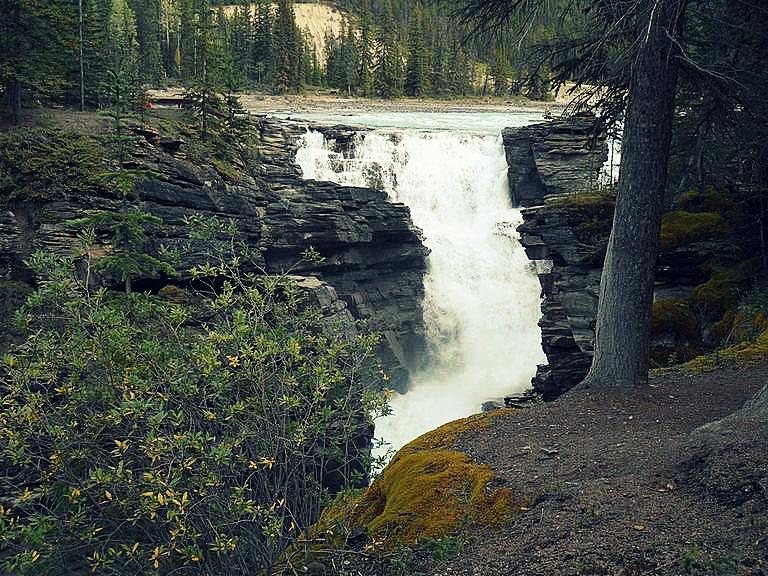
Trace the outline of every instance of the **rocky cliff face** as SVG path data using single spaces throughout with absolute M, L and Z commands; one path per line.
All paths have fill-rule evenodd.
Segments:
M 508 166 L 508 173 L 511 197 L 515 206 L 534 206 L 542 204 L 545 200 L 581 192 L 587 192 L 595 188 L 599 171 L 608 158 L 604 138 L 593 136 L 593 115 L 578 115 L 571 118 L 553 120 L 548 122 L 516 128 L 507 128 L 502 133 Z
M 303 180 L 293 160 L 305 127 L 300 124 L 260 118 L 256 121 L 261 140 L 258 161 L 245 162 L 235 171 L 217 170 L 215 163 L 191 163 L 180 149 L 151 136 L 136 149 L 135 166 L 153 174 L 137 185 L 143 209 L 162 218 L 164 224 L 151 232 L 153 246 L 175 248 L 189 245 L 187 217 L 198 214 L 206 218 L 231 219 L 236 225 L 238 238 L 256 251 L 256 264 L 269 273 L 289 272 L 299 278 L 328 316 L 351 325 L 351 317 L 367 321 L 371 328 L 384 334 L 381 356 L 395 386 L 403 386 L 407 379 L 406 365 L 421 348 L 423 331 L 421 309 L 426 252 L 406 206 L 388 201 L 384 191 Z M 0 272 L 7 281 L 33 280 L 22 260 L 38 249 L 69 254 L 76 241 L 77 228 L 70 224 L 90 210 L 116 210 L 117 200 L 107 193 L 91 191 L 35 201 L 21 199 L 6 201 L 0 214 Z M 183 282 L 191 266 L 204 260 L 204 253 L 184 251 L 178 267 Z M 340 149 L 352 139 L 352 130 L 338 128 L 321 128 Z M 302 253 L 311 246 L 325 258 L 322 262 L 302 262 Z
M 609 233 L 613 205 L 611 199 L 594 193 L 599 172 L 607 157 L 605 138 L 593 138 L 590 117 L 582 116 L 569 119 L 560 119 L 541 124 L 504 130 L 503 137 L 509 169 L 510 193 L 515 204 L 529 207 L 522 211 L 524 222 L 518 229 L 527 255 L 536 262 L 543 293 L 541 326 L 543 347 L 549 365 L 540 366 L 532 382 L 535 390 L 546 399 L 553 399 L 579 382 L 589 369 L 593 351 L 594 329 L 602 261 Z

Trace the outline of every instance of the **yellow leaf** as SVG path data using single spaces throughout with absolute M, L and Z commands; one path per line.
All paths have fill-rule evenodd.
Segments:
M 107 500 L 110 501 L 113 499 L 113 496 L 111 492 L 107 490 L 104 493 Z

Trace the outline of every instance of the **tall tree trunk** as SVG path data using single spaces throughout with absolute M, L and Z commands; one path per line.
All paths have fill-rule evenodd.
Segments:
M 639 48 L 634 60 L 622 144 L 622 157 L 613 225 L 602 274 L 596 326 L 595 352 L 591 368 L 581 387 L 630 386 L 647 383 L 654 277 L 665 191 L 678 67 L 676 46 L 674 40 L 678 33 L 681 1 L 677 0 L 643 0 L 645 16 L 640 19 Z

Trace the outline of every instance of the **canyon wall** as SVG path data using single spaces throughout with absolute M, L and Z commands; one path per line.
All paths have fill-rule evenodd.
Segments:
M 542 288 L 542 317 L 539 323 L 542 333 L 542 345 L 549 364 L 539 366 L 532 383 L 535 390 L 546 399 L 553 399 L 572 387 L 581 380 L 589 368 L 593 352 L 594 329 L 602 261 L 609 233 L 613 207 L 611 198 L 596 192 L 599 172 L 608 157 L 605 138 L 592 136 L 592 116 L 578 116 L 519 128 L 504 129 L 503 138 L 509 169 L 510 196 L 515 204 L 525 206 L 522 212 L 524 222 L 518 229 L 527 255 L 536 265 Z
M 190 250 L 188 218 L 193 215 L 230 220 L 236 224 L 236 238 L 254 251 L 256 267 L 271 274 L 288 273 L 296 277 L 331 321 L 339 321 L 350 331 L 356 330 L 352 318 L 365 321 L 370 328 L 384 335 L 380 355 L 394 387 L 406 386 L 408 375 L 405 367 L 421 348 L 423 339 L 421 304 L 427 251 L 405 205 L 390 202 L 383 191 L 303 180 L 293 159 L 306 126 L 301 124 L 257 117 L 255 127 L 260 137 L 257 157 L 225 170 L 212 161 L 191 161 L 182 142 L 163 139 L 151 131 L 136 131 L 143 137 L 132 154 L 131 167 L 152 174 L 137 184 L 141 209 L 162 218 L 163 224 L 150 230 L 151 251 L 157 252 L 161 245 L 179 252 L 179 278 L 169 280 L 137 279 L 136 286 L 156 289 L 164 282 L 185 283 L 191 267 L 205 262 L 205 248 Z M 35 280 L 23 261 L 37 249 L 69 255 L 77 242 L 78 227 L 71 224 L 93 210 L 117 210 L 120 202 L 109 192 L 97 189 L 37 198 L 0 199 L 0 278 L 13 293 Z M 343 128 L 320 127 L 339 149 L 348 144 L 354 132 Z M 324 258 L 319 262 L 302 260 L 302 254 L 311 247 Z

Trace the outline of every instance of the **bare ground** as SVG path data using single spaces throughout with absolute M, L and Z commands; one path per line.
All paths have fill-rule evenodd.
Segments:
M 768 366 L 726 369 L 695 376 L 675 372 L 654 376 L 649 387 L 630 391 L 573 392 L 555 402 L 497 417 L 485 431 L 463 435 L 457 447 L 496 470 L 501 481 L 519 495 L 530 495 L 532 501 L 501 531 L 470 528 L 462 553 L 437 565 L 424 553 L 421 571 L 430 575 L 570 575 L 709 574 L 768 575 L 768 423 L 738 422 L 713 440 L 707 434 L 691 434 L 701 426 L 735 411 L 767 381 Z
M 302 113 L 327 112 L 337 114 L 401 112 L 548 112 L 560 114 L 573 97 L 563 89 L 555 100 L 546 102 L 530 100 L 524 97 L 472 97 L 449 99 L 427 98 L 408 98 L 390 99 L 368 98 L 331 93 L 327 91 L 309 92 L 298 95 L 276 95 L 257 92 L 245 92 L 240 94 L 241 101 L 248 111 L 259 114 L 279 112 L 288 113 Z M 182 97 L 183 89 L 170 88 L 163 90 L 149 90 L 150 99 Z

